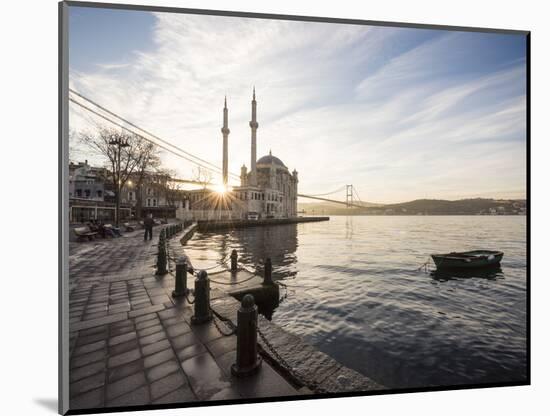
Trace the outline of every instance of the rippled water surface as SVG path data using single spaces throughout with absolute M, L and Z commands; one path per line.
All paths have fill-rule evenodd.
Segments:
M 526 218 L 519 216 L 364 216 L 348 217 L 336 216 L 325 222 L 243 229 L 220 233 L 197 233 L 188 244 L 188 252 L 196 267 L 206 267 L 236 249 L 246 264 L 254 266 L 267 256 L 272 258 L 274 270 L 273 276 L 288 285 L 287 294 L 273 314 L 273 321 L 305 339 L 340 362 L 389 387 L 408 387 L 526 380 Z M 500 270 L 463 275 L 444 275 L 417 270 L 430 253 L 468 250 L 481 248 L 496 249 L 505 252 Z

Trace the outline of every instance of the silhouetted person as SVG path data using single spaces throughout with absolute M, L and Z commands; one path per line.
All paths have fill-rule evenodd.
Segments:
M 154 223 L 152 213 L 148 214 L 144 220 L 144 226 L 145 230 L 144 237 L 144 241 L 147 241 L 147 239 L 151 240 L 152 238 L 152 231 Z

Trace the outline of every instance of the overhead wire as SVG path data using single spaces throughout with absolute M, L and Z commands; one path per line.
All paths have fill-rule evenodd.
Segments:
M 157 143 L 137 132 L 112 119 L 102 114 L 70 97 L 69 96 L 69 101 L 70 101 L 86 110 L 107 121 L 136 136 L 141 138 L 169 152 L 207 170 L 216 172 L 217 173 L 221 173 L 221 169 L 215 169 L 204 165 L 190 158 L 180 154 L 173 150 L 167 147 L 162 144 Z
M 69 91 L 87 102 L 100 109 L 110 115 L 150 136 L 164 144 L 171 147 L 188 156 L 201 162 L 202 163 L 186 158 L 185 159 L 194 163 L 202 167 L 208 168 L 202 164 L 210 165 L 209 170 L 213 169 L 219 173 L 221 173 L 221 169 L 212 163 L 192 154 L 148 131 L 140 127 L 128 120 L 81 94 L 69 87 Z M 152 143 L 157 145 L 165 150 L 169 150 L 157 143 L 147 138 L 140 134 L 126 128 L 126 130 L 143 138 Z M 97 115 L 100 115 L 95 111 L 93 111 L 88 107 L 81 106 Z M 240 178 L 240 176 L 234 173 L 229 172 L 230 175 L 236 178 Z M 71 101 L 79 105 L 82 104 L 69 97 Z M 101 115 L 101 117 L 113 123 L 113 121 Z
M 179 147 L 140 127 L 135 124 L 85 96 L 71 88 L 68 89 L 71 93 L 84 100 L 104 112 L 121 121 L 114 120 L 69 96 L 69 100 L 87 111 L 119 127 L 124 130 L 153 144 L 168 152 L 192 163 L 205 169 L 219 174 L 222 173 L 222 169 L 211 163 L 182 149 Z M 302 194 L 301 197 L 318 197 L 330 195 L 342 191 L 346 187 L 345 185 L 335 190 L 322 194 L 306 195 Z M 241 177 L 237 174 L 229 172 L 229 175 L 237 179 Z M 352 188 L 360 202 L 362 202 L 354 187 Z M 130 126 L 140 131 L 145 134 L 137 132 L 126 126 Z M 151 136 L 155 141 L 150 138 L 145 136 L 144 134 Z

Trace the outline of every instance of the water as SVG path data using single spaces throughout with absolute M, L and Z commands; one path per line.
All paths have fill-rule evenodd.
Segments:
M 360 372 L 385 385 L 394 388 L 525 381 L 526 375 L 526 218 L 520 216 L 370 216 L 334 217 L 327 222 L 236 230 L 223 233 L 198 233 L 188 244 L 188 252 L 196 267 L 206 267 L 236 249 L 243 260 L 252 267 L 268 256 L 272 257 L 275 279 L 280 279 L 289 287 L 286 296 L 272 315 L 272 320 L 289 331 L 302 337 L 343 364 Z M 470 250 L 479 248 L 496 249 L 505 252 L 500 270 L 463 275 L 441 275 L 417 270 L 430 253 Z

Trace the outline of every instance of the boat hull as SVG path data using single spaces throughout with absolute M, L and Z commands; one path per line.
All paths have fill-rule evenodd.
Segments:
M 494 251 L 480 251 L 463 252 L 461 253 L 435 254 L 431 255 L 437 269 L 474 269 L 498 266 L 503 258 L 503 253 Z

